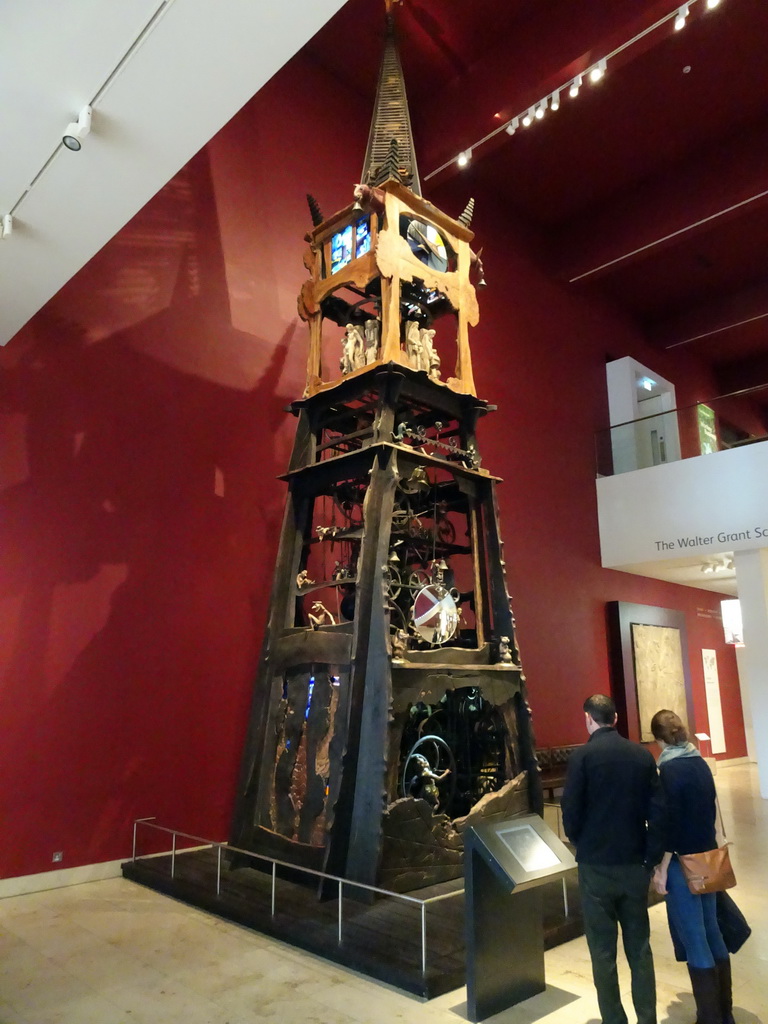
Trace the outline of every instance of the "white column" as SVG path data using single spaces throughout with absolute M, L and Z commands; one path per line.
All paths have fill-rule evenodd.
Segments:
M 741 661 L 745 671 L 743 681 L 749 694 L 755 755 L 757 759 L 761 796 L 768 800 L 768 549 L 735 551 L 734 559 L 744 632 L 744 646 Z
M 747 668 L 745 660 L 745 648 L 741 646 L 736 646 L 735 650 L 744 725 L 747 747 L 747 752 L 749 760 L 756 763 L 758 759 L 756 749 L 749 688 L 747 678 Z

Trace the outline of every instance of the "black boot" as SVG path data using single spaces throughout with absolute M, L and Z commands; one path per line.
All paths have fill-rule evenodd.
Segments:
M 688 971 L 691 979 L 692 989 L 697 1011 L 696 1024 L 721 1024 L 722 1019 L 720 1005 L 720 981 L 717 967 L 705 968 L 696 968 L 688 965 Z
M 724 960 L 716 961 L 716 968 L 718 972 L 719 982 L 720 1004 L 721 1024 L 735 1024 L 732 1011 L 732 985 L 731 962 L 729 957 Z

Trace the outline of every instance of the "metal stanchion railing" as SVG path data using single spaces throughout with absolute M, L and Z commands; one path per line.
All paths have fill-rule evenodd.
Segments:
M 133 826 L 132 858 L 132 862 L 136 860 L 137 829 L 139 824 L 154 821 L 155 816 L 135 820 Z
M 337 930 L 338 944 L 343 945 L 343 886 L 350 883 L 349 879 L 293 864 L 224 843 L 213 842 L 194 835 L 154 824 L 154 818 L 143 818 L 134 820 L 132 858 L 134 862 L 143 858 L 137 855 L 137 832 L 140 825 L 172 836 L 171 861 L 171 878 L 175 877 L 178 839 L 189 840 L 202 846 L 217 850 L 217 870 L 216 893 L 221 895 L 221 864 L 222 852 L 226 851 L 271 864 L 271 915 L 275 917 L 276 901 L 276 874 L 278 866 L 338 884 L 338 909 Z M 463 895 L 464 888 L 423 899 L 360 882 L 352 882 L 355 888 L 419 906 L 421 918 L 421 972 L 424 977 L 427 969 L 426 926 L 426 910 L 429 905 Z
M 559 800 L 544 801 L 544 808 L 550 808 L 554 809 L 555 819 L 555 831 L 557 835 L 561 840 L 566 841 L 562 826 L 562 809 Z M 565 918 L 569 918 L 569 903 L 567 889 L 566 878 L 563 876 L 562 881 L 563 905 Z
M 422 958 L 422 975 L 426 976 L 426 903 L 422 903 L 421 910 L 421 936 Z

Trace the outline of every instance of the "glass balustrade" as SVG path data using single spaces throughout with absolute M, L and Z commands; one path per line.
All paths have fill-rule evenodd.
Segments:
M 596 434 L 597 476 L 608 476 L 757 443 L 768 440 L 768 384 L 714 398 L 707 402 L 665 411 L 613 426 Z

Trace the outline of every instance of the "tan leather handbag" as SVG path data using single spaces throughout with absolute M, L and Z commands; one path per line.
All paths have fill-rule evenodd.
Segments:
M 736 881 L 730 860 L 728 848 L 729 844 L 727 843 L 721 847 L 705 852 L 677 855 L 690 891 L 694 894 L 701 894 L 726 890 L 735 886 Z
M 726 834 L 719 801 L 716 796 L 717 811 L 719 815 L 722 834 L 725 841 L 721 847 L 706 852 L 677 855 L 690 890 L 694 895 L 727 890 L 737 885 L 730 859 Z

